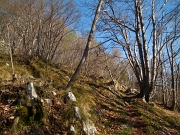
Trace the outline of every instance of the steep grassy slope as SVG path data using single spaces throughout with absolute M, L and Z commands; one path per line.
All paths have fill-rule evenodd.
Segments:
M 133 100 L 129 103 L 122 100 L 122 98 L 125 94 L 120 91 L 115 91 L 112 86 L 108 87 L 107 82 L 110 80 L 101 79 L 97 77 L 90 78 L 80 75 L 74 86 L 71 90 L 77 98 L 77 102 L 72 102 L 64 103 L 64 96 L 68 91 L 65 90 L 68 80 L 68 76 L 72 76 L 72 71 L 67 67 L 60 67 L 54 64 L 46 65 L 46 63 L 38 59 L 31 60 L 24 60 L 18 57 L 14 58 L 15 73 L 17 74 L 17 80 L 12 83 L 11 69 L 9 56 L 3 55 L 1 53 L 0 58 L 0 101 L 0 134 L 4 135 L 7 134 L 15 134 L 19 135 L 26 134 L 32 134 L 36 135 L 45 134 L 69 134 L 69 126 L 70 124 L 74 125 L 77 133 L 82 131 L 82 127 L 81 123 L 75 122 L 73 114 L 73 107 L 78 106 L 80 110 L 83 120 L 89 119 L 93 121 L 100 135 L 115 135 L 119 134 L 124 135 L 140 135 L 145 134 L 150 135 L 154 134 L 159 135 L 168 134 L 175 135 L 180 134 L 180 115 L 179 113 L 166 110 L 156 103 L 154 107 L 144 103 L 140 100 Z M 35 115 L 38 113 L 37 109 L 34 110 L 33 115 L 30 115 L 29 112 L 26 97 L 26 82 L 33 82 L 36 90 L 41 99 L 51 99 L 53 102 L 52 106 L 44 102 L 43 105 L 43 119 L 35 119 Z M 52 91 L 56 92 L 58 96 L 53 96 Z

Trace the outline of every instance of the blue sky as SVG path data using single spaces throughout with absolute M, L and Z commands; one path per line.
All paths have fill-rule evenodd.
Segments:
M 81 12 L 82 17 L 80 21 L 80 25 L 79 25 L 81 30 L 85 31 L 89 31 L 91 26 L 94 15 L 95 14 L 91 12 L 93 11 L 89 9 L 91 5 L 92 4 L 96 4 L 93 2 L 98 0 L 74 0 L 76 5 L 77 5 Z M 94 11 L 95 13 L 95 10 Z
M 80 21 L 79 28 L 80 31 L 84 31 L 88 32 L 90 30 L 92 22 L 94 16 L 95 10 L 98 0 L 74 0 L 76 5 L 77 5 L 81 12 L 82 17 Z M 165 0 L 158 0 L 154 1 L 156 2 L 157 9 L 158 8 L 163 5 L 163 4 Z M 171 8 L 174 6 L 171 2 L 167 4 L 166 7 Z M 101 41 L 97 38 L 98 34 L 97 36 L 97 30 L 95 36 L 96 36 L 96 40 Z M 147 2 L 151 2 L 151 0 L 146 0 Z M 173 0 L 168 0 L 171 1 L 175 1 Z M 158 3 L 159 7 L 157 5 Z M 77 33 L 79 33 L 78 30 Z M 93 10 L 91 9 L 94 8 Z M 156 8 L 155 10 L 157 10 Z M 147 38 L 148 40 L 148 37 Z

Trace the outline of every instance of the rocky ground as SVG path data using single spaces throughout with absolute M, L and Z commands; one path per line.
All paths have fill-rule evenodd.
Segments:
M 66 91 L 65 88 L 69 79 L 72 74 L 67 67 L 59 67 L 55 65 L 49 65 L 48 70 L 48 77 L 46 68 L 47 69 L 44 62 L 40 61 L 36 61 L 33 63 L 28 63 L 16 60 L 15 66 L 15 70 L 17 74 L 17 78 L 12 81 L 11 72 L 11 67 L 7 65 L 8 59 L 3 58 L 0 62 L 0 70 L 2 74 L 0 76 L 1 81 L 0 84 L 0 135 L 42 135 L 55 135 L 78 134 L 87 134 L 84 127 L 88 128 L 86 123 L 87 121 L 96 127 L 96 131 L 91 132 L 101 135 L 176 135 L 180 134 L 180 113 L 171 111 L 164 109 L 160 103 L 155 103 L 151 105 L 144 103 L 140 99 L 126 100 L 122 97 L 133 95 L 135 93 L 127 93 L 123 85 L 122 89 L 115 90 L 113 85 L 109 85 L 109 80 L 96 77 L 88 77 L 80 76 L 71 91 Z M 37 100 L 29 100 L 27 96 L 27 83 L 32 81 L 38 96 Z M 76 101 L 65 101 L 65 98 L 68 92 L 71 92 L 75 95 Z M 80 117 L 75 116 L 74 108 L 78 108 Z

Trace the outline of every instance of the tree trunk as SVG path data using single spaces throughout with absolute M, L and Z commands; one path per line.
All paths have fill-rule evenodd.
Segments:
M 14 82 L 15 78 L 14 66 L 13 61 L 12 50 L 10 40 L 10 24 L 7 25 L 8 33 L 8 40 L 9 50 L 11 63 L 12 71 L 12 79 Z
M 136 98 L 140 98 L 145 99 L 145 100 L 148 104 L 150 97 L 152 90 L 153 92 L 153 87 L 150 85 L 148 84 L 147 86 L 145 82 L 141 82 L 140 87 L 140 93 L 133 97 Z
M 138 48 L 139 53 L 140 57 L 142 73 L 142 79 L 139 83 L 140 89 L 140 93 L 136 96 L 139 98 L 145 98 L 146 102 L 150 102 L 149 101 L 150 94 L 153 88 L 152 85 L 154 83 L 150 82 L 150 70 L 148 54 L 148 50 L 146 40 L 145 28 L 143 18 L 141 3 L 139 1 L 135 1 L 135 5 L 136 13 L 135 17 L 136 19 L 136 37 Z M 142 36 L 141 34 L 142 32 Z
M 79 64 L 76 69 L 67 86 L 66 89 L 67 90 L 71 89 L 71 88 L 76 80 L 81 69 L 88 56 L 89 50 L 90 47 L 92 42 L 94 33 L 96 26 L 96 24 L 98 20 L 101 9 L 101 6 L 103 2 L 103 0 L 100 0 L 97 7 L 95 15 L 91 28 L 88 38 L 88 39 L 85 50 L 84 49 L 84 53 Z

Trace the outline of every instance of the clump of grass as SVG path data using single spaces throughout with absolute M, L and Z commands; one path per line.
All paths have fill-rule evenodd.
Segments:
M 161 124 L 156 120 L 154 123 L 157 128 L 160 128 L 161 126 Z
M 69 108 L 66 108 L 64 112 L 63 111 L 62 115 L 63 120 L 67 121 L 65 120 L 70 121 L 72 122 L 74 117 L 74 111 L 73 107 L 71 108 L 67 107 Z
M 129 128 L 125 128 L 121 131 L 121 135 L 129 135 L 129 134 L 131 130 Z
M 149 120 L 146 116 L 141 116 L 141 119 L 146 122 L 150 121 Z
M 148 133 L 153 133 L 154 129 L 152 126 L 146 126 L 146 129 Z

